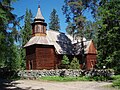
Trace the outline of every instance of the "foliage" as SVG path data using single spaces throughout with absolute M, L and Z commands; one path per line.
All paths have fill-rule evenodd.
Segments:
M 11 70 L 16 70 L 20 69 L 21 62 L 20 59 L 18 51 L 18 47 L 14 44 L 14 40 L 11 34 L 10 33 L 8 37 L 10 38 L 7 38 L 9 42 L 7 43 L 8 47 L 7 49 L 6 47 L 6 52 L 10 52 L 8 53 L 6 53 L 5 56 L 6 57 L 4 61 L 5 61 L 4 64 L 6 65 L 3 65 Z
M 32 26 L 31 25 L 32 19 L 31 19 L 33 16 L 31 12 L 31 10 L 26 9 L 25 18 L 24 23 L 25 23 L 23 27 L 20 32 L 21 34 L 21 44 L 20 51 L 22 52 L 20 52 L 22 63 L 22 67 L 25 68 L 25 59 L 26 61 L 25 56 L 25 49 L 23 48 L 26 43 L 28 42 L 32 35 Z
M 5 67 L 10 69 L 11 70 L 16 70 L 20 68 L 20 64 L 19 53 L 17 51 L 17 46 L 15 44 L 16 39 L 18 35 L 18 30 L 17 32 L 16 26 L 19 26 L 19 22 L 17 22 L 21 19 L 20 17 L 18 21 L 17 18 L 17 16 L 16 15 L 12 13 L 13 8 L 11 7 L 11 3 L 16 0 L 3 0 L 1 1 L 0 2 L 0 68 L 1 68 Z
M 54 8 L 50 15 L 50 18 L 49 29 L 57 31 L 61 30 L 60 29 L 60 24 L 59 19 L 57 13 L 57 12 Z
M 120 88 L 120 79 L 118 79 L 114 81 L 112 85 L 113 87 L 117 87 Z
M 64 14 L 66 18 L 66 23 L 67 21 L 68 25 L 66 29 L 67 33 L 73 36 L 73 40 L 74 40 L 78 37 L 82 38 L 81 39 L 81 48 L 82 60 L 81 60 L 84 65 L 85 65 L 85 55 L 84 48 L 83 37 L 88 36 L 87 27 L 86 17 L 84 15 L 85 10 L 90 9 L 91 9 L 92 13 L 94 10 L 93 8 L 96 8 L 93 6 L 95 6 L 94 4 L 98 1 L 96 0 L 64 0 L 64 4 L 62 8 L 63 11 L 63 15 Z M 92 36 L 92 32 L 90 36 L 89 34 L 90 38 Z M 89 29 L 90 31 L 90 26 Z
M 74 36 L 74 34 L 76 34 L 80 36 L 83 36 L 84 35 L 83 28 L 84 30 L 85 19 L 86 19 L 84 15 L 83 15 L 85 10 L 90 9 L 91 9 L 93 13 L 95 10 L 94 11 L 95 6 L 95 2 L 96 4 L 97 0 L 64 0 L 64 4 L 62 8 L 63 12 L 63 14 L 64 14 L 66 18 L 66 23 L 67 21 L 68 25 L 66 29 L 66 31 L 70 34 Z
M 69 64 L 69 60 L 67 56 L 65 55 L 64 54 L 62 61 L 60 62 L 64 65 L 68 65 Z
M 112 76 L 113 81 L 114 80 L 116 80 L 120 79 L 120 75 L 116 75 Z
M 33 15 L 32 16 L 31 10 L 26 9 L 25 18 L 24 23 L 25 23 L 23 27 L 23 29 L 21 29 L 22 42 L 21 43 L 23 47 L 28 41 L 31 37 L 32 35 L 32 28 L 31 24 Z
M 84 27 L 84 35 L 87 40 L 91 40 L 92 39 L 93 40 L 95 44 L 97 44 L 97 33 L 98 27 L 97 22 L 86 21 Z M 98 45 L 96 45 L 96 46 L 97 46 Z
M 82 36 L 83 32 L 81 32 L 83 29 L 83 25 L 85 21 L 85 17 L 84 17 L 82 12 L 83 8 L 82 1 L 80 0 L 75 1 L 77 0 L 64 0 L 65 5 L 64 3 L 62 10 L 63 10 L 63 15 L 64 13 L 66 17 L 66 21 L 68 24 L 67 29 L 66 29 L 68 33 L 74 36 L 74 34 L 79 33 L 80 35 L 80 32 Z
M 79 59 L 78 61 L 78 59 L 74 57 L 72 61 L 71 62 L 69 67 L 71 68 L 69 69 L 80 69 Z
M 95 76 L 91 78 L 91 81 L 107 81 L 109 79 L 107 77 L 101 76 Z
M 116 87 L 120 88 L 120 75 L 116 75 L 112 77 L 113 81 L 113 82 L 112 86 L 115 87 Z
M 119 5 L 120 1 L 118 0 L 100 0 L 99 5 L 98 12 L 99 10 L 98 15 L 98 22 L 99 26 L 98 33 L 98 40 L 97 44 L 98 52 L 98 61 L 99 59 L 98 63 L 99 67 L 103 68 L 101 67 L 104 65 L 108 68 L 113 68 L 118 73 L 119 73 L 120 57 L 120 42 L 119 44 L 120 36 L 120 19 L 119 15 L 120 11 L 120 3 Z
M 6 5 L 10 4 L 4 1 L 0 1 L 0 58 L 1 56 L 0 61 L 0 67 L 3 67 L 4 65 L 5 59 L 5 55 L 4 57 L 5 53 L 6 45 L 7 45 L 5 41 L 6 37 L 6 35 L 7 31 L 6 31 L 9 20 L 10 21 L 13 19 L 14 19 L 14 15 L 9 11 L 11 11 L 11 7 L 7 8 L 5 8 L 5 4 Z M 11 17 L 11 20 L 10 19 Z
M 64 69 L 62 68 L 67 69 L 69 68 L 69 62 L 70 64 L 69 58 L 65 55 L 64 55 L 60 65 L 59 68 Z

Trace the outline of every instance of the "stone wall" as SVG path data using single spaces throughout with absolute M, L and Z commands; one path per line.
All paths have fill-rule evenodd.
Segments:
M 70 76 L 74 77 L 81 76 L 105 76 L 109 77 L 114 74 L 112 71 L 108 70 L 92 70 L 88 71 L 82 70 L 66 69 L 57 69 L 55 70 L 27 70 L 19 71 L 18 76 L 20 76 L 22 78 L 35 78 L 49 76 L 64 76 L 62 77 L 66 76 Z

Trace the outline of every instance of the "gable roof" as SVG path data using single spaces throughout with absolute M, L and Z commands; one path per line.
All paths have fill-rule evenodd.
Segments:
M 86 48 L 86 53 L 98 54 L 97 53 L 97 49 L 96 49 L 93 41 L 92 39 Z
M 46 32 L 47 35 L 45 36 L 35 36 L 30 39 L 24 47 L 27 47 L 35 44 L 48 45 L 52 45 L 54 46 L 57 53 L 58 54 L 66 54 L 71 55 L 76 54 L 76 55 L 80 54 L 81 50 L 81 42 L 80 38 L 79 40 L 73 40 L 73 37 L 69 35 L 67 35 L 63 33 L 57 31 L 49 30 L 47 31 Z M 85 53 L 89 53 L 88 52 L 89 49 L 88 49 L 91 43 L 91 41 L 87 41 L 85 40 L 87 39 L 83 38 L 84 43 L 84 47 Z M 73 47 L 76 47 L 76 53 L 73 53 L 74 51 Z

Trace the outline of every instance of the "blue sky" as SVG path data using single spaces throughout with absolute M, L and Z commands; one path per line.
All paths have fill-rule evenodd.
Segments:
M 50 23 L 49 18 L 50 14 L 52 11 L 54 7 L 57 11 L 57 15 L 58 14 L 60 20 L 60 24 L 61 30 L 59 31 L 64 32 L 65 32 L 65 29 L 67 25 L 65 22 L 65 16 L 63 14 L 61 9 L 63 4 L 64 4 L 64 0 L 18 0 L 18 1 L 12 4 L 12 5 L 14 8 L 14 9 L 13 13 L 17 15 L 19 16 L 17 17 L 24 15 L 26 10 L 26 8 L 31 9 L 32 12 L 34 17 L 35 17 L 37 12 L 38 6 L 40 4 L 42 14 L 45 19 L 45 21 L 48 25 L 49 21 Z M 89 15 L 88 10 L 85 14 L 88 20 L 92 20 L 92 17 Z M 21 21 L 21 26 L 23 26 L 24 22 L 24 20 Z M 47 27 L 48 29 L 48 26 Z

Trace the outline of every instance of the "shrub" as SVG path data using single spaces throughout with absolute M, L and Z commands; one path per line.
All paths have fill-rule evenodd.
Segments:
M 112 76 L 113 81 L 114 80 L 116 80 L 120 79 L 120 75 L 116 75 Z
M 80 65 L 78 59 L 74 57 L 70 64 L 69 68 L 72 69 L 80 69 Z
M 119 68 L 120 64 L 117 66 L 116 66 L 113 68 L 115 72 L 116 75 L 119 75 L 120 73 L 120 66 Z
M 61 63 L 61 64 L 66 65 L 68 65 L 70 63 L 68 57 L 65 55 L 64 55 L 62 60 Z
M 120 79 L 118 79 L 114 81 L 112 86 L 115 87 L 116 87 L 120 88 Z
M 65 55 L 64 55 L 60 65 L 58 68 L 63 69 L 68 69 L 69 67 L 69 62 L 70 64 L 68 57 Z

